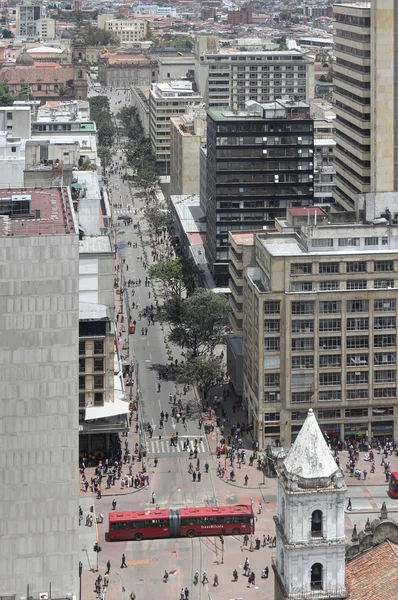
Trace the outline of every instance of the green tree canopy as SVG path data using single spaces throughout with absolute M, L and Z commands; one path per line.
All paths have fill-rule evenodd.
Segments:
M 3 83 L 0 83 L 0 106 L 11 106 L 13 102 L 14 98 L 10 95 L 8 86 Z
M 149 166 L 145 167 L 138 172 L 135 180 L 138 186 L 142 187 L 146 192 L 148 192 L 156 188 L 159 184 L 159 176 L 154 166 Z
M 179 307 L 175 303 L 167 307 L 167 316 L 171 325 L 170 340 L 179 343 L 195 356 L 213 351 L 216 344 L 222 341 L 224 334 L 223 330 L 228 321 L 229 305 L 227 300 L 224 296 L 203 288 L 199 288 L 189 297 L 182 300 Z
M 77 27 L 75 38 L 83 41 L 84 45 L 89 46 L 119 46 L 120 42 L 119 38 L 112 32 L 101 29 L 94 27 L 90 24 L 85 28 Z
M 182 383 L 192 383 L 197 386 L 203 399 L 207 398 L 209 392 L 216 384 L 223 367 L 223 361 L 221 357 L 210 354 L 211 355 L 192 356 L 190 357 L 180 365 L 180 370 L 178 379 Z
M 183 294 L 192 290 L 195 283 L 195 278 L 201 274 L 201 270 L 195 265 L 194 261 L 185 257 L 180 257 L 174 260 L 172 259 L 161 261 L 152 265 L 149 270 L 149 276 L 153 279 L 160 281 L 172 299 L 182 300 Z
M 13 33 L 10 30 L 6 29 L 4 31 L 3 29 L 2 35 L 3 39 L 10 39 L 14 37 Z

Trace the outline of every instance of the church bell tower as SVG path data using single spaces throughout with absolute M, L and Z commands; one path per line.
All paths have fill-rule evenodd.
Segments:
M 278 494 L 277 515 L 275 519 L 277 537 L 276 556 L 273 565 L 275 576 L 275 600 L 305 600 L 342 599 L 347 597 L 345 586 L 345 555 L 344 510 L 346 488 L 343 475 L 332 456 L 317 422 L 313 411 L 311 408 L 294 444 L 282 464 L 277 467 L 278 479 Z
M 78 40 L 74 43 L 72 50 L 73 81 L 74 91 L 74 96 L 76 100 L 86 100 L 88 92 L 87 64 L 86 57 L 86 49 L 83 43 Z

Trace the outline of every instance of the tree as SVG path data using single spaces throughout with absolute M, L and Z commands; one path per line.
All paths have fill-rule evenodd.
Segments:
M 113 32 L 93 27 L 92 28 L 91 24 L 85 29 L 80 27 L 76 29 L 76 34 L 74 39 L 78 39 L 83 42 L 87 46 L 106 46 L 110 45 L 115 46 L 120 46 L 120 40 Z
M 0 83 L 0 106 L 11 106 L 13 103 L 13 97 L 9 94 L 9 90 L 8 86 L 3 83 Z
M 4 39 L 10 39 L 14 37 L 14 35 L 10 30 L 6 29 L 4 29 L 2 33 L 3 40 Z
M 109 147 L 101 146 L 98 147 L 98 153 L 97 151 L 98 156 L 101 160 L 102 166 L 105 167 L 111 162 L 112 158 L 112 153 Z
M 143 170 L 144 168 L 149 167 L 155 169 L 156 161 L 156 157 L 150 140 L 147 136 L 143 136 L 135 140 L 131 140 L 128 145 L 126 156 L 127 162 L 131 167 L 137 171 Z
M 144 209 L 144 215 L 149 224 L 153 226 L 158 234 L 162 226 L 166 224 L 167 218 L 169 212 L 164 204 L 155 204 L 154 206 L 146 205 Z
M 170 339 L 186 347 L 193 356 L 197 356 L 204 353 L 213 351 L 215 346 L 222 341 L 224 328 L 228 320 L 229 306 L 227 299 L 224 296 L 203 288 L 195 290 L 192 296 L 182 300 L 179 306 L 174 301 L 174 306 L 167 307 L 168 311 L 167 317 L 171 324 L 171 328 Z M 173 309 L 175 314 L 173 318 Z
M 187 360 L 180 364 L 180 371 L 178 379 L 182 383 L 193 383 L 197 386 L 202 397 L 206 399 L 209 392 L 216 384 L 222 370 L 223 365 L 223 361 L 222 357 L 211 354 L 210 355 L 194 356 L 189 357 Z
M 113 144 L 115 133 L 115 128 L 113 123 L 111 119 L 107 120 L 102 120 L 98 123 L 97 121 L 98 131 L 98 140 L 99 146 L 111 147 Z
M 84 171 L 95 171 L 97 166 L 88 159 L 85 160 L 81 157 L 80 157 L 78 162 L 79 166 L 79 170 Z
M 144 136 L 144 130 L 139 117 L 138 112 L 136 107 L 123 107 L 119 112 L 117 116 L 123 125 L 124 131 L 123 133 L 129 138 L 136 140 Z
M 99 146 L 110 147 L 113 145 L 115 134 L 115 129 L 110 109 L 109 99 L 105 96 L 96 96 L 89 99 L 90 111 L 91 118 L 94 120 L 97 126 Z
M 174 260 L 163 260 L 150 266 L 149 273 L 150 278 L 160 281 L 165 289 L 172 299 L 182 300 L 183 294 L 192 290 L 195 283 L 195 278 L 201 274 L 200 268 L 196 266 L 193 260 L 185 257 L 180 257 Z
M 16 98 L 18 100 L 25 100 L 23 101 L 31 100 L 33 99 L 33 95 L 30 87 L 28 84 L 24 84 L 21 88 L 21 89 Z
M 158 174 L 153 166 L 147 166 L 140 170 L 137 175 L 136 180 L 137 185 L 143 188 L 147 192 L 157 187 L 160 183 Z

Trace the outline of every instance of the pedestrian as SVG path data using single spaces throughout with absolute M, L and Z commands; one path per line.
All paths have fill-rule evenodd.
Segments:
M 155 504 L 156 500 L 156 496 L 155 492 L 152 492 L 152 504 Z
M 197 481 L 200 482 L 201 480 L 201 474 L 200 470 L 197 474 Z
M 125 554 L 122 554 L 122 558 L 121 567 L 119 568 L 124 568 L 124 567 L 128 568 L 127 567 L 126 561 Z
M 180 595 L 180 600 L 185 600 L 185 595 L 184 588 L 181 588 Z
M 268 539 L 267 541 L 267 537 L 264 533 L 263 538 L 263 540 L 262 547 L 266 547 L 267 545 Z
M 106 574 L 108 575 L 110 574 L 111 564 L 109 559 L 107 562 L 107 569 Z
M 351 512 L 352 508 L 352 505 L 351 500 L 349 497 L 347 506 L 346 510 L 350 510 Z
M 262 506 L 261 502 L 259 502 L 258 507 L 258 514 L 261 514 L 262 510 Z
M 238 573 L 236 569 L 233 572 L 233 580 L 234 582 L 238 582 Z
M 245 475 L 244 481 L 244 485 L 246 486 L 248 485 L 248 481 L 249 479 L 248 475 Z
M 366 480 L 367 476 L 367 471 L 365 468 L 363 471 L 363 479 Z
M 184 591 L 185 595 L 185 600 L 189 600 L 189 591 L 187 587 L 186 587 Z
M 106 587 L 108 587 L 109 583 L 109 577 L 106 573 L 104 576 L 103 583 L 103 585 Z
M 246 546 L 248 545 L 249 537 L 246 533 L 244 536 L 243 543 L 243 545 Z
M 243 568 L 245 576 L 247 576 L 250 571 L 250 566 L 249 559 L 246 557 Z

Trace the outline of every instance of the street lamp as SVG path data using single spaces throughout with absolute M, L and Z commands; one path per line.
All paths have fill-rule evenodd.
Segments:
M 82 596 L 82 573 L 83 565 L 81 561 L 79 561 L 79 600 L 81 600 Z

